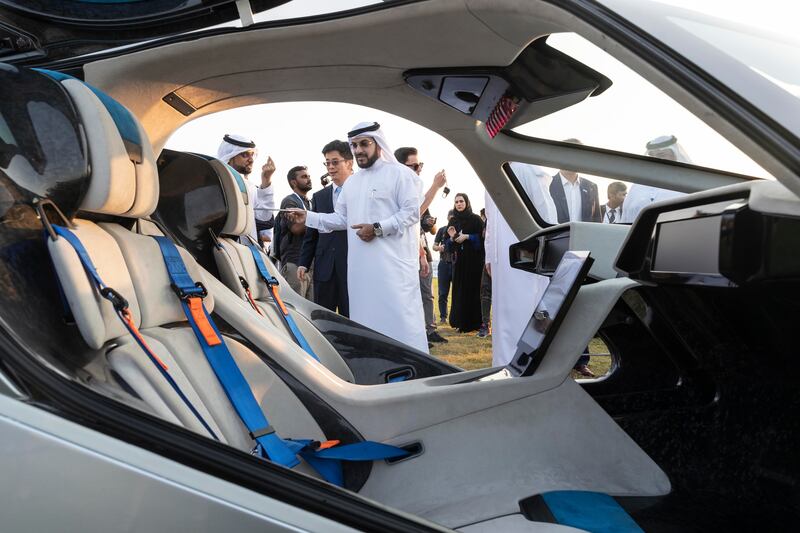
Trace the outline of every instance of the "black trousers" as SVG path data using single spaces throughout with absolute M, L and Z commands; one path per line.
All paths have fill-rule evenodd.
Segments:
M 347 287 L 347 281 L 346 272 L 342 275 L 334 271 L 330 280 L 323 282 L 314 280 L 314 301 L 318 304 L 334 312 L 338 311 L 342 316 L 349 317 L 349 301 Z
M 448 299 L 450 291 L 452 276 L 452 262 L 440 260 L 437 267 L 438 281 L 438 303 L 440 318 L 442 321 L 446 321 L 448 314 Z

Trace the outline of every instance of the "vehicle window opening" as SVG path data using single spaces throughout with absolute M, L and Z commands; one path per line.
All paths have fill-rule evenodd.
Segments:
M 575 33 L 557 33 L 547 37 L 547 45 L 565 54 L 571 59 L 599 72 L 613 82 L 606 90 L 589 98 L 584 98 L 523 123 L 514 122 L 511 131 L 525 136 L 558 141 L 569 138 L 579 138 L 588 146 L 635 154 L 645 154 L 655 157 L 664 157 L 646 145 L 674 136 L 692 158 L 684 161 L 704 167 L 769 179 L 773 177 L 739 149 L 695 115 L 650 82 L 604 50 Z
M 686 195 L 685 193 L 663 188 L 653 187 L 611 177 L 586 174 L 574 170 L 545 167 L 527 163 L 512 162 L 504 164 L 503 169 L 538 225 L 543 228 L 562 223 L 573 222 L 590 222 L 606 224 L 631 224 L 645 207 L 654 202 Z

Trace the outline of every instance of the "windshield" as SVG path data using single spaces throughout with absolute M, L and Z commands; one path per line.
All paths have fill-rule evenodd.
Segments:
M 715 25 L 677 17 L 670 17 L 671 21 L 729 56 L 743 63 L 755 72 L 795 97 L 800 97 L 800 51 L 800 43 L 792 42 L 773 35 L 741 28 L 720 27 Z
M 696 64 L 795 134 L 800 135 L 800 44 L 796 36 L 797 22 L 800 18 L 800 3 L 776 0 L 742 1 L 706 0 L 699 2 L 687 0 L 663 0 L 658 2 L 641 0 L 600 0 L 604 4 L 616 11 Z

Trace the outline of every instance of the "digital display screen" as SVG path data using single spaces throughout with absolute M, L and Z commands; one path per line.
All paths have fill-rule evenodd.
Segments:
M 652 271 L 667 272 L 701 274 L 719 274 L 719 255 L 721 224 L 721 215 L 711 216 L 659 223 L 655 251 L 655 256 Z
M 518 343 L 516 353 L 506 369 L 515 375 L 530 375 L 538 365 L 555 333 L 567 307 L 576 294 L 582 280 L 585 276 L 591 263 L 588 251 L 566 251 L 562 257 L 546 289 Z
M 541 271 L 546 272 L 554 272 L 558 266 L 563 256 L 569 250 L 570 236 L 568 232 L 554 237 L 544 239 L 543 254 L 541 264 Z

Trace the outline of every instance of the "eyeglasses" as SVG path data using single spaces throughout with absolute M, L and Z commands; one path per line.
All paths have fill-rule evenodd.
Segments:
M 406 164 L 404 165 L 411 169 L 415 172 L 418 172 L 423 168 L 424 164 L 423 162 L 419 162 L 419 163 L 410 164 Z
M 363 140 L 356 142 L 351 142 L 350 145 L 352 150 L 355 150 L 360 147 L 363 149 L 365 149 L 374 144 L 374 140 L 364 139 Z
M 240 156 L 245 159 L 255 159 L 258 153 L 254 150 L 247 150 L 249 151 L 245 151 L 238 154 L 236 155 Z
M 333 167 L 337 166 L 345 161 L 346 160 L 340 159 L 334 159 L 332 160 L 327 160 L 322 163 L 324 167 Z

